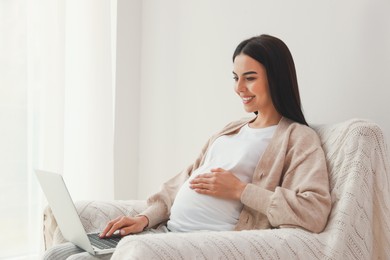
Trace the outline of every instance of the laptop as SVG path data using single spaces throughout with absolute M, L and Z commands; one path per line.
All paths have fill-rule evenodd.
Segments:
M 49 204 L 64 238 L 75 245 L 94 255 L 111 253 L 114 252 L 116 246 L 121 238 L 117 236 L 109 238 L 99 239 L 99 233 L 91 233 L 87 234 L 85 231 L 70 195 L 63 179 L 60 174 L 38 170 L 35 171 L 35 172 L 40 184 Z

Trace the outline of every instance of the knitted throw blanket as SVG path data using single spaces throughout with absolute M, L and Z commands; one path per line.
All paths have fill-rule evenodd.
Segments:
M 209 232 L 151 234 L 129 236 L 122 239 L 111 259 L 300 259 L 390 259 L 390 163 L 385 141 L 381 129 L 375 124 L 362 120 L 352 120 L 338 124 L 314 126 L 322 141 L 326 156 L 330 173 L 331 192 L 333 205 L 326 229 L 321 234 L 314 234 L 298 228 L 292 228 L 265 230 Z M 128 201 L 126 202 L 79 202 L 77 207 L 87 232 L 101 230 L 109 220 L 120 215 L 135 215 L 145 207 L 145 201 Z M 47 246 L 64 241 L 49 209 L 45 213 L 45 241 Z

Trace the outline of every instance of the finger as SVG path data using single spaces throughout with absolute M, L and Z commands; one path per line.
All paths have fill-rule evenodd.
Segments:
M 123 225 L 122 224 L 120 221 L 116 223 L 115 223 L 108 232 L 107 231 L 106 237 L 110 237 L 111 236 L 117 231 L 121 229 Z
M 194 180 L 190 182 L 190 185 L 197 185 L 204 184 L 208 184 L 212 183 L 212 179 L 208 178 L 201 178 Z
M 211 172 L 225 172 L 225 170 L 221 168 L 215 168 L 211 169 Z
M 114 223 L 118 222 L 121 218 L 122 217 L 118 217 L 113 220 L 109 221 L 104 229 L 99 235 L 101 237 L 105 237 L 107 233 L 112 227 Z
M 194 184 L 190 186 L 192 189 L 207 190 L 211 191 L 215 189 L 215 186 L 213 184 L 209 184 L 202 183 L 198 184 Z
M 197 184 L 192 184 L 189 186 L 193 189 L 206 189 L 206 185 L 203 183 L 195 183 Z
M 194 191 L 200 194 L 214 196 L 216 195 L 216 192 L 212 190 L 204 189 L 194 189 Z
M 113 224 L 111 228 L 107 233 L 106 235 L 107 237 L 111 236 L 114 232 L 128 225 L 131 225 L 131 222 L 129 222 L 129 219 L 125 217 L 122 217 L 120 220 Z
M 209 178 L 213 176 L 213 174 L 211 173 L 202 173 L 204 174 L 200 174 L 193 179 L 202 178 Z
M 207 173 L 209 174 L 202 174 L 196 177 L 189 182 L 192 183 L 198 183 L 205 182 L 207 183 L 215 177 L 215 174 L 211 173 Z

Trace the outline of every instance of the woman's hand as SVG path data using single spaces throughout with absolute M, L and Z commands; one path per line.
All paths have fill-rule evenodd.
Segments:
M 124 236 L 129 234 L 138 233 L 142 232 L 149 222 L 148 218 L 146 216 L 142 216 L 132 217 L 122 216 L 110 221 L 100 235 L 99 234 L 100 238 L 109 237 L 113 235 L 115 231 L 119 231 L 120 236 Z
M 241 194 L 246 187 L 246 183 L 241 182 L 234 174 L 221 168 L 212 169 L 210 173 L 201 174 L 196 177 L 190 181 L 190 188 L 191 188 L 198 193 L 226 199 L 240 200 Z

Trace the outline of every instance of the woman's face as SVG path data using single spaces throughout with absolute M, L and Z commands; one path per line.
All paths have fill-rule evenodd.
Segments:
M 245 54 L 241 54 L 235 57 L 234 64 L 233 72 L 235 83 L 235 90 L 242 100 L 243 105 L 246 112 L 256 112 L 263 113 L 270 109 L 275 109 L 272 102 L 269 89 L 266 70 L 263 65 Z

